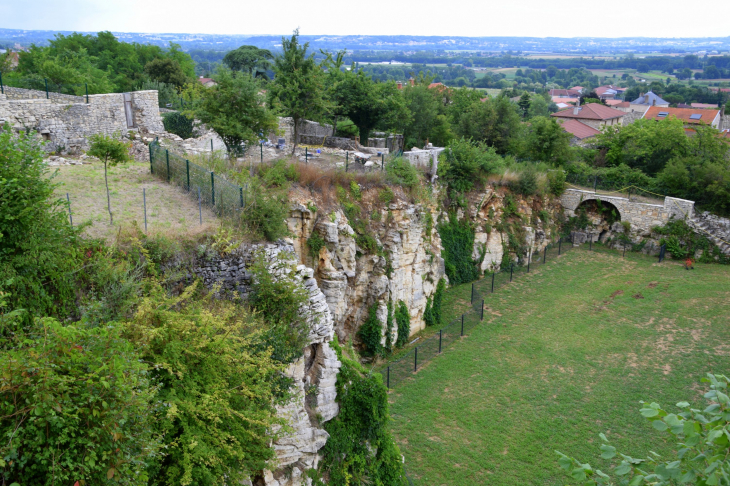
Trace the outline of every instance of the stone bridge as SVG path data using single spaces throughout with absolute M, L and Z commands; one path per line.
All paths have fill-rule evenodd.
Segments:
M 604 195 L 575 189 L 567 189 L 560 199 L 569 216 L 573 216 L 580 205 L 587 201 L 598 200 L 615 206 L 619 213 L 621 221 L 626 221 L 630 222 L 632 229 L 647 232 L 656 226 L 664 225 L 671 219 L 694 219 L 694 202 L 666 196 L 663 205 L 636 202 L 622 197 Z

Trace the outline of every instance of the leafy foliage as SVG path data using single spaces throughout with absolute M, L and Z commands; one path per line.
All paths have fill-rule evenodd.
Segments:
M 556 170 L 554 171 L 549 171 L 547 175 L 549 190 L 554 196 L 559 197 L 565 192 L 566 186 L 566 178 L 565 173 L 561 170 Z
M 666 486 L 678 484 L 691 484 L 702 486 L 730 484 L 730 457 L 728 459 L 730 422 L 730 402 L 727 391 L 730 380 L 726 375 L 709 374 L 702 381 L 709 384 L 709 391 L 703 395 L 710 402 L 705 409 L 694 409 L 689 402 L 684 401 L 676 404 L 680 411 L 676 413 L 667 412 L 657 403 L 642 402 L 641 415 L 648 420 L 657 431 L 666 432 L 677 442 L 677 458 L 669 461 L 661 460 L 660 456 L 652 452 L 646 458 L 636 458 L 617 452 L 603 433 L 599 434 L 604 443 L 600 448 L 604 459 L 621 458 L 620 462 L 608 474 L 556 451 L 560 457 L 559 462 L 562 468 L 569 472 L 573 479 L 584 485 L 621 485 L 636 486 L 647 485 Z
M 416 187 L 419 183 L 421 179 L 418 169 L 407 160 L 401 157 L 397 157 L 385 164 L 386 179 L 389 183 L 404 186 L 402 187 L 412 188 Z
M 169 112 L 162 115 L 162 120 L 166 131 L 177 135 L 184 139 L 187 139 L 196 136 L 192 119 L 178 112 Z
M 478 262 L 472 258 L 475 234 L 473 226 L 467 221 L 459 221 L 453 213 L 447 222 L 440 223 L 437 227 L 443 246 L 442 256 L 445 262 L 445 269 L 451 285 L 457 285 L 475 280 L 479 277 Z
M 288 202 L 285 196 L 274 192 L 268 191 L 256 182 L 251 182 L 249 186 L 249 193 L 248 204 L 241 214 L 241 221 L 247 231 L 255 237 L 265 239 L 269 241 L 275 241 L 288 235 L 289 231 L 286 223 L 286 219 L 289 213 Z
M 382 325 L 377 315 L 377 311 L 379 306 L 377 302 L 368 307 L 368 316 L 358 331 L 358 336 L 362 342 L 363 346 L 363 356 L 379 356 L 383 354 L 383 348 L 381 343 L 382 337 Z
M 160 453 L 157 437 L 153 432 L 154 399 L 156 392 L 147 364 L 141 361 L 134 345 L 121 337 L 120 327 L 115 325 L 87 328 L 82 324 L 63 325 L 52 318 L 43 318 L 34 323 L 37 330 L 0 353 L 0 435 L 3 439 L 0 448 L 0 477 L 5 485 L 12 483 L 42 485 L 84 483 L 104 485 L 111 484 L 147 485 L 146 463 L 156 458 Z
M 107 196 L 108 210 L 110 217 L 110 224 L 113 224 L 113 215 L 111 207 L 107 172 L 108 166 L 113 166 L 133 160 L 129 153 L 130 144 L 118 139 L 117 136 L 111 137 L 102 133 L 98 133 L 90 136 L 90 147 L 86 154 L 101 159 L 104 165 L 104 177 Z
M 445 281 L 442 277 L 438 283 L 433 298 L 432 311 L 435 324 L 439 325 L 443 325 L 442 314 L 442 306 L 443 296 L 446 286 Z
M 461 193 L 470 191 L 475 185 L 484 181 L 488 175 L 494 173 L 504 166 L 504 162 L 494 149 L 483 144 L 464 139 L 452 141 L 444 154 L 443 158 L 439 163 L 438 174 L 441 180 L 451 192 Z
M 332 344 L 342 364 L 337 382 L 337 393 L 340 409 L 339 415 L 323 426 L 330 436 L 321 452 L 322 456 L 320 470 L 329 474 L 330 484 L 350 486 L 366 483 L 385 486 L 406 486 L 406 480 L 400 452 L 390 431 L 390 420 L 386 387 L 383 383 L 381 374 L 368 372 L 356 361 L 347 357 L 335 338 Z
M 315 258 L 319 255 L 320 251 L 325 245 L 325 241 L 323 237 L 319 233 L 315 231 L 307 240 L 307 245 L 310 251 L 313 258 Z
M 410 335 L 410 314 L 406 305 L 403 301 L 398 301 L 395 316 L 397 327 L 397 334 L 396 347 L 402 347 L 407 341 Z
M 428 296 L 426 306 L 424 310 L 423 319 L 426 326 L 430 327 L 436 324 L 436 320 L 434 316 L 431 297 Z
M 13 309 L 24 309 L 28 311 L 26 322 L 30 322 L 33 314 L 66 317 L 73 313 L 74 295 L 73 272 L 80 258 L 77 246 L 77 230 L 69 225 L 65 205 L 54 196 L 55 185 L 49 168 L 43 160 L 42 148 L 33 136 L 23 134 L 13 135 L 10 130 L 0 131 L 0 282 L 10 282 L 7 287 L 10 293 L 9 304 Z

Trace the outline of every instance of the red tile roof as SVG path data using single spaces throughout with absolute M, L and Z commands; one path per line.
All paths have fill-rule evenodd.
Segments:
M 556 96 L 563 97 L 577 97 L 581 95 L 580 91 L 573 89 L 551 89 L 548 94 L 552 97 Z
M 686 108 L 675 108 L 651 106 L 642 117 L 646 119 L 660 120 L 673 117 L 673 116 L 689 124 L 711 124 L 717 116 L 719 112 L 719 109 L 709 110 L 710 109 Z M 700 115 L 700 118 L 696 119 L 691 118 L 692 115 Z M 659 113 L 668 113 L 664 116 L 658 117 Z
M 198 78 L 198 80 L 201 84 L 205 85 L 206 84 L 213 81 L 213 79 L 211 78 L 207 78 L 202 77 Z
M 582 140 L 588 138 L 595 136 L 601 133 L 600 131 L 585 124 L 577 120 L 573 119 L 560 120 L 562 128 L 567 132 L 572 134 L 577 138 Z
M 550 116 L 561 118 L 590 119 L 595 120 L 606 120 L 613 119 L 625 116 L 624 112 L 596 103 L 591 103 L 580 107 L 577 114 L 574 113 L 575 108 L 570 108 L 553 114 Z

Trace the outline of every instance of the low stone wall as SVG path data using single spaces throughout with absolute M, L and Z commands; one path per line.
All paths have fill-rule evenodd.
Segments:
M 330 137 L 334 135 L 334 128 L 330 125 L 324 125 L 308 120 L 302 120 L 299 125 L 298 129 L 299 143 L 304 143 L 301 137 L 313 137 L 320 140 L 315 144 L 321 144 L 324 137 Z M 280 117 L 279 122 L 278 133 L 271 133 L 268 138 L 272 143 L 276 143 L 279 138 L 284 138 L 287 145 L 294 145 L 294 125 L 292 117 Z M 312 138 L 307 139 L 312 141 Z
M 86 103 L 86 97 L 82 96 L 71 95 L 52 92 L 47 93 L 43 90 L 36 90 L 4 86 L 3 91 L 7 98 L 12 100 L 27 99 L 49 99 L 55 102 L 78 103 Z
M 622 121 L 622 125 L 624 126 L 629 125 L 633 123 L 637 120 L 642 118 L 644 114 L 644 112 L 638 111 L 635 111 L 631 112 L 627 112 L 625 116 L 623 117 Z
M 300 139 L 300 144 L 307 145 L 322 145 L 331 148 L 339 148 L 345 150 L 356 150 L 356 144 L 354 140 L 348 138 L 327 136 L 325 137 L 309 135 L 303 135 L 299 137 Z

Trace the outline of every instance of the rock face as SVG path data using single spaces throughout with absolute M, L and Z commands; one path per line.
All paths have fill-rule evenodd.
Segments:
M 402 201 L 378 208 L 371 214 L 369 224 L 383 250 L 381 255 L 366 254 L 356 243 L 356 234 L 342 211 L 338 209 L 325 216 L 317 214 L 302 205 L 294 205 L 288 222 L 290 230 L 296 237 L 296 249 L 301 261 L 311 265 L 329 306 L 339 338 L 343 340 L 353 337 L 367 316 L 370 306 L 377 305 L 384 332 L 388 301 L 395 303 L 400 300 L 405 302 L 411 313 L 411 334 L 424 328 L 423 317 L 427 298 L 433 293 L 438 282 L 444 275 L 444 267 L 438 235 L 434 228 L 432 213 L 433 209 Z M 324 241 L 324 245 L 315 256 L 305 244 L 315 231 Z M 397 340 L 396 329 L 392 338 Z
M 314 271 L 296 262 L 293 246 L 285 244 L 270 244 L 266 245 L 253 245 L 237 249 L 227 255 L 208 254 L 194 265 L 193 272 L 200 277 L 208 288 L 218 287 L 220 293 L 234 292 L 246 298 L 250 292 L 251 275 L 249 268 L 259 252 L 269 265 L 270 272 L 279 278 L 291 278 L 300 283 L 309 292 L 309 304 L 302 312 L 307 314 L 310 327 L 309 343 L 305 348 L 301 357 L 287 368 L 287 375 L 293 379 L 293 400 L 278 409 L 279 415 L 285 417 L 291 429 L 272 445 L 276 454 L 276 461 L 257 483 L 269 486 L 298 486 L 311 483 L 305 477 L 306 470 L 317 467 L 319 459 L 318 451 L 324 446 L 329 436 L 321 425 L 337 416 L 339 409 L 336 400 L 336 380 L 341 364 L 329 343 L 334 335 L 333 321 L 326 298 L 313 277 Z

